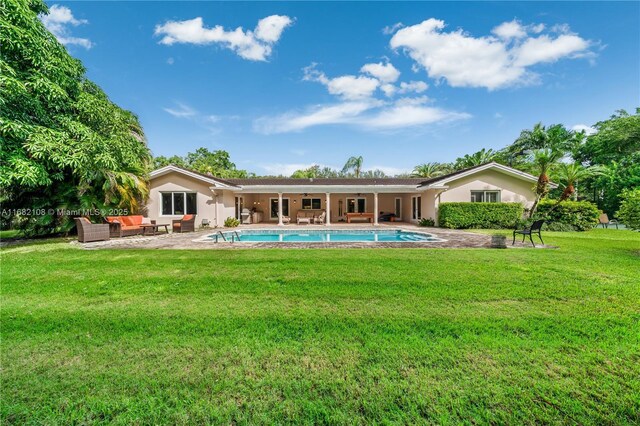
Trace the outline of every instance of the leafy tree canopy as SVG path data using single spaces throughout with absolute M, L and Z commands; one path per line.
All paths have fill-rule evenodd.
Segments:
M 146 179 L 150 156 L 139 121 L 134 114 L 115 105 L 98 86 L 86 78 L 84 66 L 78 60 L 72 57 L 38 19 L 38 14 L 49 12 L 42 0 L 3 0 L 3 6 L 0 10 L 0 95 L 0 198 L 4 210 L 14 212 L 19 209 L 38 209 L 37 215 L 20 214 L 12 218 L 30 233 L 44 233 L 70 230 L 73 223 L 68 215 L 50 214 L 50 209 L 101 209 L 113 207 L 137 210 L 148 191 Z
M 235 164 L 231 162 L 229 153 L 223 150 L 209 151 L 207 148 L 201 147 L 183 157 L 177 156 L 168 157 L 160 156 L 154 158 L 154 167 L 159 168 L 171 164 L 222 178 L 242 178 L 249 177 L 249 173 L 245 170 L 241 170 L 237 169 Z

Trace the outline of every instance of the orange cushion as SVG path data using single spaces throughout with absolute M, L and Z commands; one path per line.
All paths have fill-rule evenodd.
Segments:
M 174 227 L 180 227 L 181 225 L 181 223 L 177 222 L 178 223 L 174 223 L 173 226 Z
M 188 221 L 192 220 L 194 216 L 190 214 L 188 215 L 184 215 L 182 219 L 182 220 L 187 221 Z
M 123 225 L 130 226 L 138 226 L 142 224 L 143 215 L 132 215 L 130 216 L 122 216 L 121 218 L 121 222 Z
M 120 223 L 120 217 L 116 216 L 107 216 L 106 219 L 107 222 L 110 223 Z

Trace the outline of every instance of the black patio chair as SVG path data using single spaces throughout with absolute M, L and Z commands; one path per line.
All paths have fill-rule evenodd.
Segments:
M 543 245 L 544 245 L 541 235 L 541 230 L 543 223 L 544 225 L 545 220 L 536 220 L 530 227 L 519 230 L 513 230 L 513 240 L 512 245 L 516 244 L 515 243 L 516 234 L 522 234 L 523 236 L 522 242 L 524 243 L 525 237 L 528 235 L 533 246 L 535 247 L 535 244 L 532 238 L 532 234 L 537 234 L 539 238 Z

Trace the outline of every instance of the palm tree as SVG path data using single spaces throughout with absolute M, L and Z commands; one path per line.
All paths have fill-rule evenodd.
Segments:
M 411 176 L 414 177 L 431 178 L 441 176 L 444 172 L 444 168 L 442 163 L 434 162 L 428 162 L 415 166 L 412 172 Z
M 491 149 L 486 150 L 484 148 L 479 151 L 471 155 L 467 154 L 463 157 L 460 157 L 456 159 L 454 166 L 455 169 L 458 170 L 477 166 L 491 162 L 498 153 Z
M 564 188 L 562 194 L 558 200 L 558 204 L 563 201 L 567 200 L 573 196 L 577 197 L 576 184 L 581 181 L 593 176 L 604 174 L 605 169 L 599 166 L 585 167 L 577 162 L 569 164 L 563 163 L 558 166 L 556 170 L 555 176 Z
M 550 149 L 539 149 L 531 152 L 529 156 L 530 161 L 534 169 L 538 175 L 538 179 L 534 191 L 536 197 L 529 213 L 529 217 L 533 216 L 540 200 L 548 194 L 549 190 L 549 179 L 548 175 L 552 167 L 561 159 L 563 155 L 561 151 Z
M 355 177 L 358 178 L 360 177 L 363 161 L 363 157 L 361 156 L 356 157 L 352 155 L 347 161 L 342 169 L 342 173 L 346 173 L 350 170 L 353 170 Z

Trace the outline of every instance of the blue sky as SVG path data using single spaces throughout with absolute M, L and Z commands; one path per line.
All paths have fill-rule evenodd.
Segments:
M 640 104 L 640 2 L 436 2 L 321 2 L 48 2 L 53 11 L 45 23 L 86 67 L 89 78 L 98 83 L 117 104 L 139 115 L 154 155 L 183 155 L 200 147 L 228 150 L 237 166 L 260 174 L 290 174 L 294 169 L 316 164 L 341 167 L 350 155 L 363 155 L 366 168 L 380 168 L 390 173 L 407 171 L 422 162 L 451 160 L 484 147 L 498 149 L 512 142 L 523 128 L 531 128 L 535 123 L 589 126 L 621 108 L 631 111 Z

